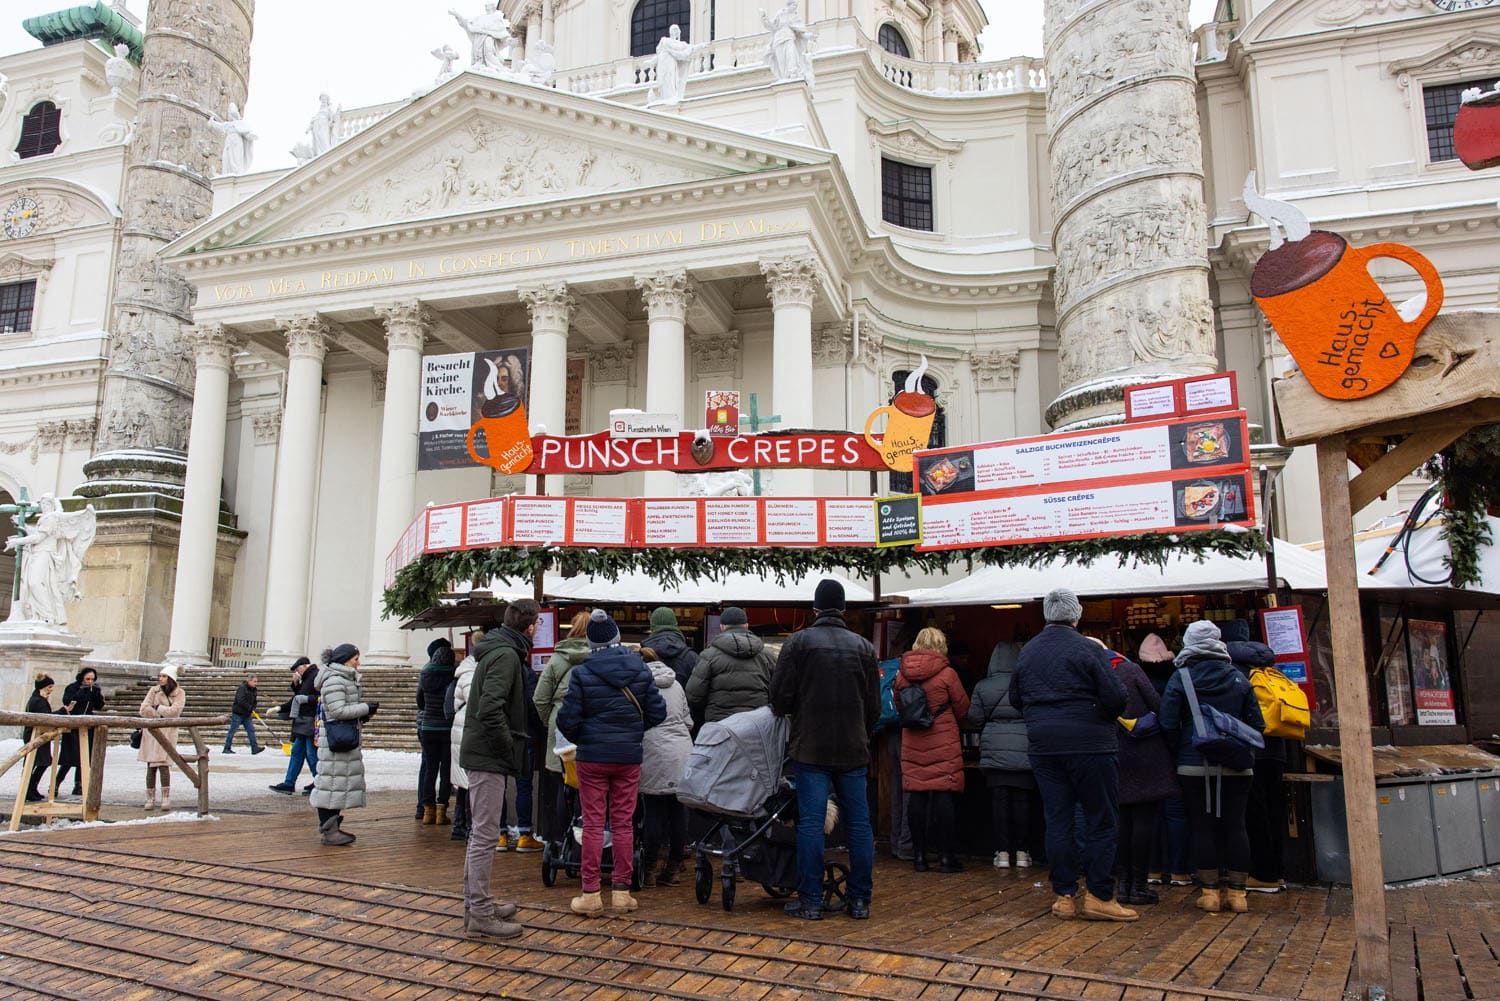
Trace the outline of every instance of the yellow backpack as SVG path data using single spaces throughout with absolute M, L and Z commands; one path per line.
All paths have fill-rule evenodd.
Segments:
M 1310 725 L 1310 708 L 1307 696 L 1303 689 L 1274 667 L 1258 667 L 1251 670 L 1249 678 L 1261 709 L 1265 724 L 1264 730 L 1265 736 L 1303 740 Z

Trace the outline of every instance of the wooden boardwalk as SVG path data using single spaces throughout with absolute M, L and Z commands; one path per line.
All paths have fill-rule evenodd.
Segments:
M 473 998 L 677 999 L 947 1001 L 1072 998 L 1130 1001 L 1291 998 L 1339 1001 L 1347 979 L 1353 944 L 1347 892 L 1312 889 L 1253 899 L 1249 916 L 1201 915 L 1186 890 L 1171 890 L 1134 925 L 1059 922 L 1050 917 L 1041 872 L 999 874 L 987 866 L 956 875 L 918 874 L 892 859 L 879 861 L 872 921 L 859 924 L 837 915 L 817 924 L 793 922 L 756 886 L 742 883 L 734 913 L 695 903 L 690 885 L 641 891 L 642 909 L 631 917 L 588 921 L 566 911 L 577 883 L 563 876 L 551 891 L 541 885 L 538 854 L 497 857 L 496 887 L 519 902 L 528 933 L 513 945 L 466 939 L 461 918 L 462 847 L 442 830 L 414 824 L 406 797 L 386 797 L 383 804 L 349 814 L 346 827 L 360 837 L 349 849 L 320 847 L 311 811 L 228 816 L 216 822 L 41 832 L 0 838 L 0 998 L 130 999 Z M 1500 877 L 1481 876 L 1390 893 L 1399 999 L 1437 1001 L 1500 998 Z

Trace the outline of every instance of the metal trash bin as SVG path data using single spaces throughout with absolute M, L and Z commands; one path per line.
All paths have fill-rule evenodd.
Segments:
M 1384 882 L 1396 882 L 1435 876 L 1439 871 L 1433 833 L 1433 806 L 1428 776 L 1415 777 L 1394 777 L 1377 780 L 1377 812 L 1380 828 Z M 1351 881 L 1343 779 L 1341 775 L 1333 781 L 1315 783 L 1312 788 L 1314 833 L 1318 880 L 1346 884 Z
M 1433 776 L 1431 781 L 1433 836 L 1437 851 L 1439 872 L 1446 875 L 1482 867 L 1485 863 L 1484 840 L 1478 797 L 1477 778 L 1467 775 Z
M 1482 833 L 1485 861 L 1487 865 L 1500 864 L 1500 773 L 1492 773 L 1476 777 L 1476 788 Z

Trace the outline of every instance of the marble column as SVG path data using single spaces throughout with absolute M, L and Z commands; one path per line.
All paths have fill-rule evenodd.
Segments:
M 686 368 L 686 312 L 694 293 L 693 283 L 684 271 L 663 271 L 654 274 L 636 277 L 636 284 L 643 294 L 648 316 L 648 340 L 646 412 L 669 413 L 685 420 Z M 644 492 L 646 496 L 664 496 L 677 494 L 676 473 L 649 472 L 645 476 Z
M 525 59 L 530 60 L 535 59 L 539 54 L 538 43 L 544 42 L 541 6 L 539 2 L 534 2 L 527 11 L 525 37 Z
M 170 633 L 167 661 L 189 665 L 208 665 L 210 619 L 212 607 L 226 433 L 228 396 L 233 354 L 243 345 L 243 339 L 217 324 L 190 328 L 185 333 L 194 350 L 196 368 Z
M 772 392 L 771 412 L 780 416 L 778 428 L 810 428 L 813 424 L 813 391 L 812 308 L 821 280 L 819 268 L 813 258 L 785 257 L 760 262 L 773 312 Z M 779 470 L 773 475 L 774 493 L 784 496 L 809 496 L 814 494 L 814 472 L 810 470 Z
M 383 617 L 385 558 L 414 516 L 423 342 L 433 320 L 429 311 L 415 299 L 378 306 L 375 310 L 386 329 L 387 361 L 373 541 L 370 634 L 361 663 L 383 666 L 410 666 L 406 635 L 396 622 Z
M 316 654 L 306 648 L 317 474 L 321 433 L 322 369 L 330 334 L 327 324 L 315 314 L 289 320 L 284 331 L 288 350 L 288 364 L 272 515 L 266 590 L 263 667 L 287 666 L 298 656 Z
M 533 429 L 544 428 L 548 434 L 561 435 L 566 433 L 567 345 L 570 322 L 576 302 L 562 281 L 521 288 L 518 295 L 528 309 L 532 322 L 532 340 L 528 419 Z M 546 493 L 560 497 L 564 491 L 563 477 L 555 476 L 548 479 Z M 534 478 L 528 477 L 527 493 L 535 493 Z
M 1060 395 L 1047 409 L 1046 420 L 1055 428 L 1111 423 L 1121 418 L 1126 385 L 1211 371 L 1217 367 L 1213 315 L 1208 287 L 1207 218 L 1202 189 L 1203 163 L 1186 0 L 1046 0 L 1044 30 L 1056 266 L 1054 276 Z

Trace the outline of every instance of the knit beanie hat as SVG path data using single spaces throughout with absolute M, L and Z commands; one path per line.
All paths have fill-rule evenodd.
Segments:
M 723 609 L 720 615 L 720 624 L 725 627 L 748 625 L 748 620 L 746 614 L 742 609 L 736 606 L 728 606 Z
M 175 682 L 178 680 L 178 665 L 168 663 L 162 665 L 158 673 L 166 676 Z
M 1251 640 L 1250 627 L 1248 621 L 1237 618 L 1225 622 L 1221 630 L 1222 637 L 1226 644 L 1230 642 L 1245 642 Z
M 1188 660 L 1206 657 L 1215 657 L 1226 661 L 1230 659 L 1219 629 L 1212 621 L 1200 620 L 1189 625 L 1185 631 L 1182 650 L 1174 661 L 1182 667 Z
M 445 647 L 451 647 L 449 640 L 444 637 L 438 637 L 428 644 L 426 651 L 429 660 L 433 659 L 437 651 Z
M 620 644 L 620 633 L 616 624 L 609 614 L 602 609 L 595 609 L 591 612 L 586 634 L 591 649 L 596 650 Z
M 1142 642 L 1139 649 L 1138 660 L 1142 663 L 1163 663 L 1173 660 L 1173 655 L 1163 639 L 1157 633 L 1150 633 Z
M 681 632 L 675 613 L 670 607 L 660 606 L 651 611 L 649 622 L 652 633 L 668 630 Z
M 40 674 L 36 676 L 34 683 L 34 691 L 40 693 L 43 689 L 54 685 L 53 679 L 49 676 L 45 674 Z
M 333 649 L 331 655 L 331 663 L 345 664 L 350 660 L 359 655 L 360 651 L 354 644 L 346 643 L 338 646 Z
M 827 611 L 836 610 L 841 611 L 845 609 L 845 592 L 841 583 L 837 580 L 830 578 L 823 578 L 816 587 L 813 602 L 814 610 Z
M 1082 617 L 1082 606 L 1075 592 L 1066 588 L 1057 588 L 1048 593 L 1043 600 L 1044 619 L 1048 623 L 1076 624 Z

